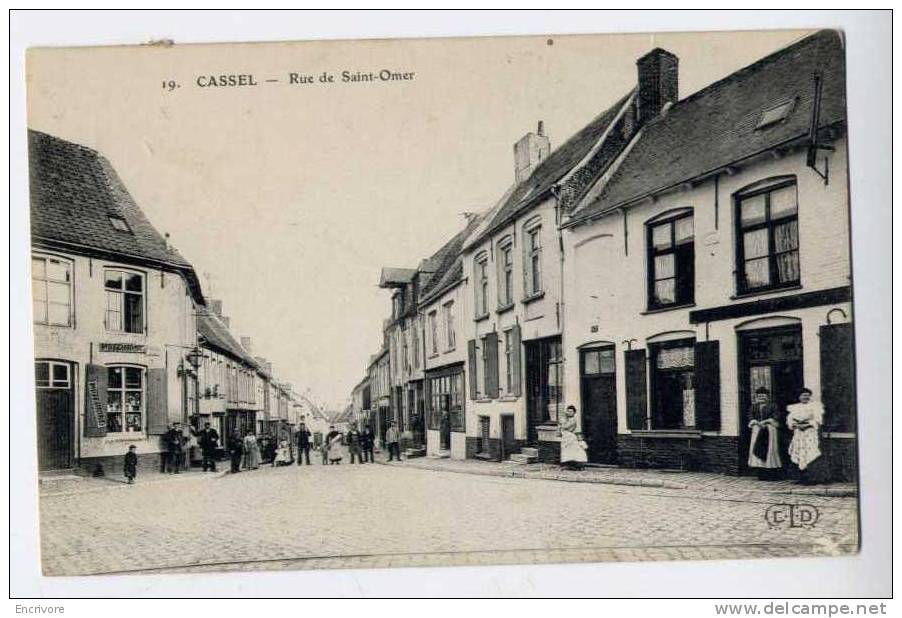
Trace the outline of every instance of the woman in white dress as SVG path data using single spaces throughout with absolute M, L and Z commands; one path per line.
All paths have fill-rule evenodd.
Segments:
M 574 470 L 581 469 L 587 461 L 585 447 L 580 436 L 577 432 L 576 410 L 575 406 L 571 405 L 566 408 L 564 418 L 560 421 L 559 428 L 559 435 L 561 439 L 561 452 L 560 461 L 562 466 Z
M 801 473 L 800 482 L 806 484 L 814 482 L 814 478 L 805 471 L 821 456 L 819 432 L 823 422 L 824 410 L 821 403 L 812 400 L 813 392 L 805 387 L 800 394 L 798 403 L 787 406 L 787 415 L 786 422 L 787 428 L 794 433 L 789 448 L 790 460 L 797 465 Z
M 258 469 L 261 462 L 261 455 L 258 443 L 255 434 L 249 431 L 248 431 L 244 438 L 244 447 L 245 469 Z

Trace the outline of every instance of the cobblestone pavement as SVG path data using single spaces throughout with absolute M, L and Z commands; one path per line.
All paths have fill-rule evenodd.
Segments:
M 44 571 L 48 576 L 109 573 L 320 568 L 367 568 L 448 564 L 497 564 L 521 562 L 712 559 L 829 555 L 855 552 L 857 545 L 857 514 L 855 498 L 756 494 L 747 498 L 662 487 L 624 486 L 462 474 L 413 468 L 406 463 L 388 465 L 283 467 L 223 476 L 195 474 L 129 486 L 92 484 L 89 491 L 41 492 L 41 542 Z M 814 528 L 771 528 L 764 519 L 765 510 L 776 501 L 814 505 L 821 514 Z

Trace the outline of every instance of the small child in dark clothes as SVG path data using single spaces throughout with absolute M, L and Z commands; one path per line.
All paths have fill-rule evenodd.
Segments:
M 124 474 L 128 480 L 128 485 L 133 483 L 137 473 L 137 462 L 136 445 L 129 445 L 128 451 L 125 455 L 124 466 Z

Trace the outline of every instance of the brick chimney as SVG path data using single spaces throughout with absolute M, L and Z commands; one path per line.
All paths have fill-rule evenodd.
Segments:
M 549 156 L 551 148 L 549 139 L 544 133 L 544 121 L 539 121 L 536 133 L 529 132 L 514 144 L 515 174 L 516 183 L 526 180 L 539 163 Z
M 637 99 L 639 124 L 644 124 L 658 115 L 666 103 L 676 103 L 678 99 L 678 57 L 662 48 L 656 48 L 637 60 L 638 76 L 638 94 Z
M 249 337 L 242 336 L 240 339 L 241 346 L 247 351 L 249 355 L 253 356 L 253 350 L 252 339 Z

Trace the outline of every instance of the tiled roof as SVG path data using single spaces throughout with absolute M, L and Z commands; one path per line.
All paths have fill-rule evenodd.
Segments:
M 462 269 L 460 256 L 463 244 L 466 239 L 480 223 L 482 215 L 471 216 L 465 228 L 460 231 L 435 254 L 428 261 L 436 266 L 435 271 L 430 274 L 421 288 L 419 302 L 422 305 L 443 291 L 451 284 L 458 281 L 462 278 Z
M 406 284 L 411 282 L 416 274 L 417 269 L 403 268 L 383 267 L 380 278 L 380 287 L 392 287 Z
M 198 335 L 204 339 L 205 343 L 225 353 L 255 369 L 259 367 L 257 362 L 235 339 L 224 324 L 212 313 L 204 309 L 200 309 L 197 316 L 197 325 Z
M 526 180 L 508 190 L 506 197 L 484 230 L 474 236 L 467 244 L 468 246 L 479 242 L 486 236 L 507 224 L 522 212 L 530 207 L 584 159 L 603 136 L 631 96 L 632 92 L 623 97 L 612 106 L 600 114 L 558 148 L 551 152 L 549 156 L 539 164 Z
M 31 199 L 31 229 L 33 239 L 63 245 L 76 251 L 80 248 L 108 253 L 127 259 L 166 265 L 184 273 L 197 300 L 203 302 L 197 277 L 191 266 L 156 230 L 133 199 L 108 160 L 95 150 L 37 131 L 29 130 L 30 189 Z M 130 231 L 118 231 L 110 221 L 111 216 L 125 221 Z
M 599 194 L 572 214 L 573 222 L 602 213 L 641 198 L 650 193 L 676 186 L 808 134 L 810 126 L 816 72 L 823 76 L 820 126 L 825 127 L 845 120 L 845 67 L 843 43 L 839 32 L 824 30 L 811 35 L 740 70 L 675 104 L 665 114 L 644 127 L 635 143 Z M 795 101 L 785 120 L 757 129 L 762 112 L 786 101 Z

